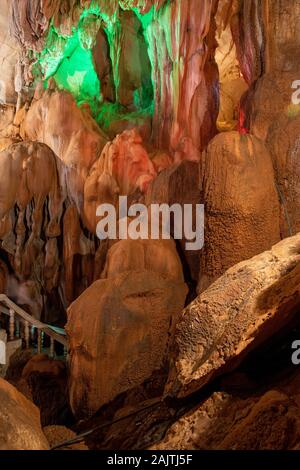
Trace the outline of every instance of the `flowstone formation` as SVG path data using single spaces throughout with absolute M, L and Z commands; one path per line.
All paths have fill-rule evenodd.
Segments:
M 41 340 L 26 323 L 21 343 L 35 347 L 16 352 L 6 366 L 6 378 L 40 408 L 41 415 L 4 381 L 0 386 L 13 427 L 4 433 L 3 447 L 48 448 L 40 427 L 40 420 L 50 441 L 101 426 L 85 440 L 84 449 L 194 448 L 248 448 L 299 449 L 298 375 L 291 361 L 291 345 L 299 333 L 300 174 L 298 170 L 300 118 L 299 80 L 300 0 L 24 0 L 0 1 L 0 294 L 5 294 L 35 319 L 46 323 L 53 334 L 68 335 L 59 347 L 50 340 L 41 352 Z M 144 231 L 125 237 L 121 229 L 134 221 L 134 211 L 122 211 L 124 198 L 128 207 L 149 215 L 156 204 L 173 210 L 167 229 L 172 238 L 164 238 L 163 214 L 158 220 L 158 238 L 146 236 Z M 2 352 L 20 329 L 8 308 L 0 319 Z M 204 205 L 204 239 L 194 211 L 188 231 L 183 216 L 179 224 L 176 215 Z M 102 208 L 113 208 L 116 229 L 104 241 L 99 235 L 105 215 Z M 32 444 L 19 435 L 18 424 L 21 419 L 27 431 L 32 417 Z M 203 244 L 189 250 L 190 235 L 194 230 Z M 277 365 L 271 361 L 283 351 L 289 352 Z M 243 407 L 250 412 L 239 421 L 238 417 Z M 35 351 L 58 355 L 57 361 Z M 264 368 L 264 354 L 273 365 Z M 0 414 L 0 431 L 6 418 Z M 260 374 L 268 376 L 263 386 Z

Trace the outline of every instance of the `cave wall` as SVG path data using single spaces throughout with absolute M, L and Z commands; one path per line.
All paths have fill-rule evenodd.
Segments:
M 291 105 L 291 85 L 298 77 L 299 34 L 296 18 L 300 10 L 300 0 L 152 0 L 53 0 L 11 0 L 10 5 L 2 0 L 5 7 L 1 12 L 2 35 L 0 39 L 8 65 L 0 73 L 6 89 L 1 108 L 0 149 L 0 201 L 1 281 L 2 290 L 37 317 L 56 324 L 67 325 L 70 342 L 71 399 L 74 411 L 79 414 L 81 407 L 88 414 L 130 388 L 139 386 L 150 377 L 155 383 L 158 371 L 166 380 L 169 342 L 174 332 L 167 329 L 179 315 L 186 301 L 203 291 L 235 264 L 271 248 L 274 243 L 298 230 L 300 226 L 299 185 L 299 105 Z M 118 196 L 128 196 L 130 202 L 196 203 L 205 203 L 205 246 L 202 252 L 186 253 L 182 243 L 147 240 L 111 240 L 100 243 L 96 236 L 96 207 L 102 203 L 112 203 L 118 210 Z M 120 374 L 115 374 L 103 400 L 101 391 L 114 364 L 119 343 L 125 336 L 129 364 L 118 356 Z M 107 359 L 100 386 L 98 382 L 98 358 L 108 350 L 104 336 L 118 328 L 119 338 Z M 154 357 L 149 357 L 160 320 L 152 316 L 148 298 L 152 299 L 164 319 L 161 346 Z M 94 380 L 92 397 L 88 393 L 86 370 Z M 130 362 L 142 352 L 146 371 L 136 358 L 137 371 Z M 138 339 L 126 333 L 132 326 L 139 325 Z M 127 314 L 121 319 L 114 314 L 120 307 Z M 123 286 L 123 294 L 117 299 L 118 284 Z M 169 298 L 174 300 L 171 315 L 168 309 Z M 89 309 L 93 312 L 86 323 L 84 319 Z M 222 125 L 217 128 L 218 115 Z

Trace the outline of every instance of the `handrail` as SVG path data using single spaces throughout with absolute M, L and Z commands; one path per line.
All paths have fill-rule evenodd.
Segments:
M 0 305 L 0 311 L 6 315 L 10 316 L 10 310 L 12 310 L 20 317 L 29 324 L 42 331 L 49 336 L 49 337 L 63 345 L 65 347 L 67 347 L 67 339 L 65 335 L 57 332 L 52 329 L 50 325 L 41 322 L 33 317 L 20 307 L 16 304 L 4 294 L 0 294 L 0 303 L 4 303 L 9 310 L 4 307 Z

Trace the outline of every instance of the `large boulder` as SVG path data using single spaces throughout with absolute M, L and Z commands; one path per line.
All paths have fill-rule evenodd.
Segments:
M 10 384 L 6 381 L 0 378 L 0 398 L 1 402 L 0 413 L 0 450 L 46 450 L 50 448 L 41 428 L 39 411 L 37 407 L 27 399 Z
M 184 305 L 187 290 L 184 282 L 168 279 L 166 275 L 143 270 L 145 271 L 125 272 L 115 277 L 96 281 L 68 308 L 68 322 L 66 328 L 69 338 L 70 360 L 69 397 L 72 410 L 77 417 L 92 415 L 103 405 L 108 403 L 122 393 L 142 384 L 154 374 L 167 366 L 169 347 L 175 324 Z
M 171 358 L 172 364 L 167 393 L 179 396 L 186 396 L 199 389 L 216 377 L 237 367 L 249 352 L 288 324 L 299 313 L 300 299 L 300 233 L 296 236 L 283 240 L 270 250 L 238 264 L 229 270 L 185 309 L 177 325 Z
M 242 135 L 237 132 L 234 131 L 220 134 L 211 141 L 204 155 L 203 188 L 203 195 L 205 203 L 205 242 L 200 261 L 199 292 L 201 292 L 228 269 L 240 261 L 247 259 L 270 248 L 280 240 L 279 217 L 279 200 L 275 184 L 274 172 L 271 157 L 263 142 L 250 135 Z

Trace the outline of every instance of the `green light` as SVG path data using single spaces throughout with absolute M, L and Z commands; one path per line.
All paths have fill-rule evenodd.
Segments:
M 37 80 L 43 77 L 45 85 L 49 77 L 54 77 L 59 89 L 67 90 L 72 93 L 78 105 L 86 102 L 90 105 L 93 116 L 103 129 L 108 128 L 111 122 L 115 120 L 135 120 L 153 113 L 153 86 L 150 77 L 144 78 L 141 87 L 133 92 L 135 109 L 129 112 L 118 103 L 118 91 L 120 87 L 119 61 L 121 52 L 121 38 L 122 34 L 118 11 L 117 9 L 111 17 L 101 12 L 97 1 L 92 1 L 90 7 L 83 10 L 77 25 L 73 28 L 71 36 L 64 36 L 51 24 L 45 43 L 45 47 L 43 51 L 36 55 L 36 63 L 33 72 Z M 102 25 L 109 44 L 113 77 L 116 93 L 116 103 L 102 103 L 101 85 L 94 67 L 92 51 L 98 31 Z M 138 10 L 134 8 L 135 13 L 141 22 L 141 37 L 145 38 L 148 49 L 147 30 L 153 18 L 154 8 L 144 15 L 140 14 Z

